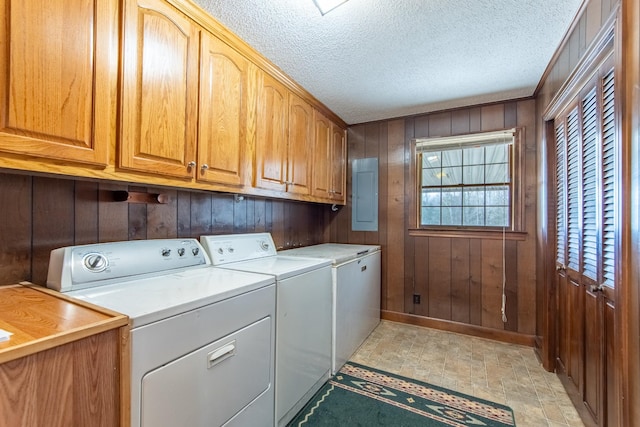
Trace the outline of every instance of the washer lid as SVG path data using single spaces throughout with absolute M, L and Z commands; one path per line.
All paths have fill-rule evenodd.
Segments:
M 125 281 L 109 285 L 66 292 L 67 295 L 128 315 L 132 320 L 132 327 L 137 327 L 245 293 L 275 283 L 273 276 L 209 267 L 203 267 L 154 277 Z
M 380 250 L 380 245 L 360 245 L 350 244 L 327 243 L 310 246 L 288 250 L 280 251 L 278 254 L 290 256 L 300 256 L 330 259 L 334 265 L 343 263 L 353 259 L 361 257 Z

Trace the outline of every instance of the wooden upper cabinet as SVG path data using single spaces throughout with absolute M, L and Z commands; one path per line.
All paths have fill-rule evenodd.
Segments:
M 345 131 L 336 125 L 320 112 L 314 109 L 314 115 L 315 135 L 313 155 L 313 178 L 312 195 L 316 197 L 341 203 L 345 202 L 345 179 L 346 157 L 346 144 Z
M 311 106 L 301 98 L 293 94 L 280 83 L 267 74 L 261 73 L 260 80 L 257 121 L 256 126 L 256 186 L 263 188 L 304 195 L 309 195 L 311 186 L 311 153 L 313 138 L 313 111 Z
M 316 110 L 314 110 L 315 137 L 313 155 L 313 178 L 312 195 L 330 200 L 331 181 L 330 170 L 332 143 L 331 145 L 332 132 L 331 123 L 323 114 Z
M 313 110 L 309 103 L 290 92 L 289 97 L 289 116 L 288 120 L 289 124 L 288 141 L 288 162 L 287 191 L 292 193 L 301 194 L 311 194 L 311 168 L 313 141 Z
M 235 185 L 245 184 L 246 167 L 244 167 L 244 158 L 249 155 L 248 139 L 249 135 L 248 122 L 249 100 L 248 61 L 234 49 L 206 31 L 202 31 L 201 45 L 198 150 L 197 161 L 198 165 L 197 180 Z
M 256 161 L 255 186 L 267 189 L 286 191 L 287 169 L 288 123 L 288 91 L 283 85 L 265 73 L 260 73 L 259 80 L 258 110 L 256 128 Z
M 109 151 L 114 135 L 118 56 L 118 0 L 3 0 L 0 6 L 0 100 L 0 151 L 38 156 L 104 166 L 108 163 Z
M 331 179 L 330 196 L 332 200 L 344 204 L 346 200 L 346 135 L 345 130 L 332 123 L 331 130 L 331 140 L 330 173 Z
M 193 178 L 196 158 L 199 51 L 199 26 L 162 0 L 125 0 L 124 23 L 121 130 L 120 139 L 120 168 L 185 178 Z

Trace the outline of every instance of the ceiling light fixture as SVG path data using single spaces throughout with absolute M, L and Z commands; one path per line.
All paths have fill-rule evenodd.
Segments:
M 334 9 L 342 4 L 347 2 L 349 0 L 314 0 L 314 2 L 320 11 L 322 15 L 326 14 L 330 11 Z

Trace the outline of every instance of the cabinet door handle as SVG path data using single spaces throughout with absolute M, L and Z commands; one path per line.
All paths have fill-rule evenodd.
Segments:
M 204 164 L 201 166 L 201 170 L 204 171 L 208 169 L 209 169 L 209 168 L 208 164 Z
M 198 164 L 194 161 L 190 161 L 187 165 L 188 168 L 192 168 L 196 166 Z
M 209 370 L 211 368 L 230 357 L 236 354 L 236 342 L 235 340 L 217 349 L 212 351 L 207 354 L 207 366 Z

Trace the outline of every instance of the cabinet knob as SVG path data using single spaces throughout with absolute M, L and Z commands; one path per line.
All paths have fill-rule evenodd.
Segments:
M 210 168 L 209 167 L 207 164 L 203 164 L 201 167 L 201 170 L 204 171 Z
M 192 168 L 196 166 L 196 162 L 194 161 L 190 161 L 187 165 L 188 168 Z

